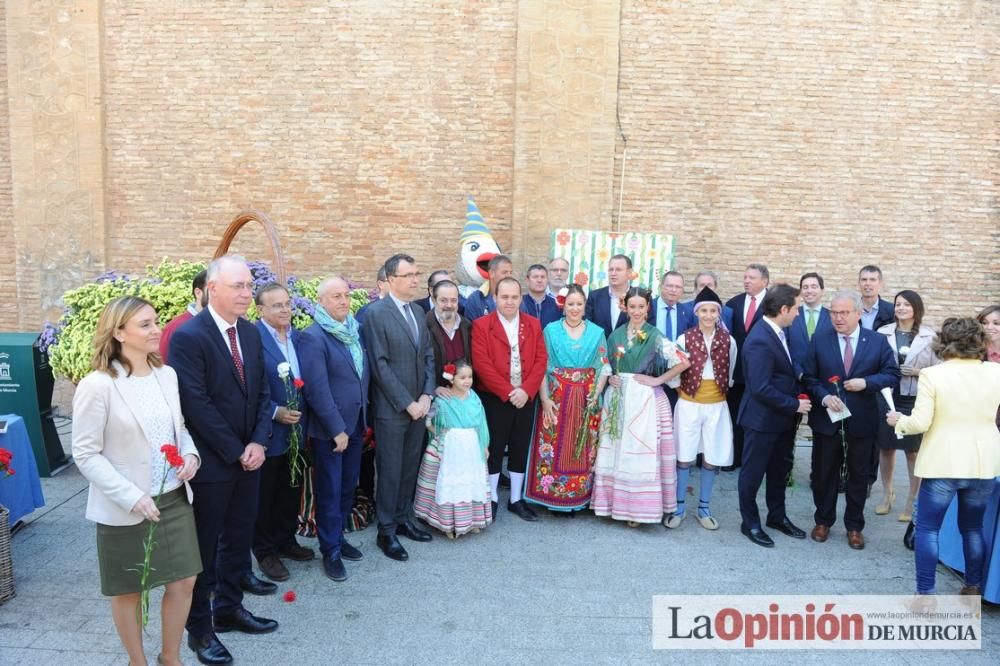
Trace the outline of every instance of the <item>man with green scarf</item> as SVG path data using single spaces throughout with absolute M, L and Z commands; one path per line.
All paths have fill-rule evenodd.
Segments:
M 335 582 L 346 580 L 347 572 L 342 560 L 362 560 L 362 552 L 343 537 L 344 520 L 350 513 L 359 476 L 370 373 L 357 321 L 350 313 L 350 289 L 345 280 L 334 277 L 320 283 L 313 324 L 300 336 L 299 351 L 306 400 L 316 418 L 308 423 L 308 445 L 313 454 L 317 531 L 325 574 Z

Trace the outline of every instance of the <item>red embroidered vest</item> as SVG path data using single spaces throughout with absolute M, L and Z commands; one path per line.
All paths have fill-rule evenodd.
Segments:
M 684 333 L 685 344 L 690 360 L 691 366 L 681 374 L 681 391 L 690 396 L 695 396 L 702 382 L 702 375 L 709 353 L 706 348 L 703 335 L 698 327 L 693 327 Z M 727 394 L 728 387 L 730 360 L 729 356 L 730 346 L 730 336 L 721 326 L 716 329 L 713 339 L 711 350 L 711 360 L 717 386 L 723 395 Z

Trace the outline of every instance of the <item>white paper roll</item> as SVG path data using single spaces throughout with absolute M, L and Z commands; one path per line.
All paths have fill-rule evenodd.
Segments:
M 888 406 L 890 411 L 896 411 L 892 394 L 892 390 L 887 387 L 880 390 L 880 392 Z M 903 439 L 903 435 L 896 434 L 897 441 Z

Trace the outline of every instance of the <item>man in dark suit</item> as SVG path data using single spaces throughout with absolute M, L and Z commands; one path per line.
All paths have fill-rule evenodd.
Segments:
M 426 314 L 427 327 L 430 332 L 435 362 L 435 370 L 434 374 L 438 388 L 448 387 L 449 383 L 443 376 L 443 369 L 445 365 L 461 359 L 471 363 L 471 323 L 458 313 L 459 292 L 457 285 L 449 280 L 444 280 L 436 284 L 433 290 L 434 308 Z
M 695 280 L 694 294 L 697 296 L 705 287 L 709 287 L 714 293 L 719 293 L 717 276 L 713 271 L 707 270 L 702 270 L 696 275 Z M 733 312 L 730 307 L 723 305 L 720 321 L 726 331 L 732 331 L 733 321 Z M 691 307 L 693 312 L 695 300 L 693 299 L 684 303 Z M 694 323 L 697 324 L 697 317 Z
M 243 607 L 240 579 L 248 569 L 257 510 L 260 474 L 270 436 L 272 413 L 260 335 L 254 325 L 243 319 L 252 299 L 253 279 L 244 259 L 230 255 L 212 261 L 207 271 L 208 307 L 174 333 L 170 349 L 171 362 L 178 375 L 182 412 L 202 458 L 202 465 L 192 484 L 195 493 L 193 505 L 204 571 L 197 577 L 187 624 L 188 643 L 203 664 L 231 663 L 232 656 L 216 637 L 216 632 L 239 631 L 259 634 L 276 630 L 277 621 L 256 617 Z
M 511 277 L 497 283 L 497 311 L 473 322 L 473 364 L 478 392 L 482 401 L 490 434 L 488 465 L 494 519 L 496 515 L 499 480 L 504 454 L 508 453 L 508 470 L 510 474 L 510 497 L 507 509 L 525 521 L 535 521 L 538 517 L 523 499 L 524 480 L 533 429 L 537 396 L 546 372 L 547 352 L 538 320 L 519 311 L 522 296 L 519 282 Z
M 824 286 L 823 278 L 817 273 L 811 272 L 803 275 L 800 279 L 800 291 L 802 303 L 799 309 L 799 314 L 787 331 L 789 348 L 791 352 L 797 375 L 801 378 L 809 343 L 817 331 L 832 329 L 832 325 L 828 309 L 822 305 Z
M 547 293 L 548 285 L 548 272 L 545 266 L 541 264 L 534 264 L 528 268 L 526 276 L 527 289 L 520 306 L 520 311 L 538 319 L 543 330 L 548 324 L 558 320 L 563 316 L 554 296 Z
M 809 415 L 809 424 L 813 431 L 813 493 L 816 510 L 812 538 L 820 543 L 826 541 L 830 528 L 836 520 L 837 490 L 843 459 L 847 457 L 846 503 L 844 518 L 849 546 L 857 551 L 864 548 L 863 528 L 865 524 L 863 512 L 867 494 L 869 471 L 880 420 L 877 398 L 880 389 L 897 386 L 901 374 L 886 336 L 861 328 L 862 300 L 856 292 L 844 291 L 837 294 L 831 302 L 832 330 L 817 331 L 809 348 L 805 363 L 804 382 L 816 405 Z M 834 423 L 827 411 L 842 412 L 845 406 L 850 413 L 849 417 Z
M 665 338 L 674 341 L 688 329 L 697 325 L 698 321 L 694 314 L 693 303 L 681 303 L 679 299 L 683 296 L 684 284 L 682 273 L 670 270 L 664 273 L 660 282 L 660 295 L 652 301 L 647 318 L 648 323 L 657 328 Z M 678 398 L 677 390 L 665 384 L 661 386 L 668 397 L 672 409 L 676 406 Z
M 451 281 L 451 277 L 449 271 L 445 269 L 438 269 L 431 273 L 427 281 L 427 296 L 415 300 L 414 303 L 420 307 L 425 312 L 429 312 L 433 309 L 434 305 L 433 289 L 436 284 L 443 281 Z M 466 298 L 460 295 L 458 309 L 459 314 L 463 314 Z
M 385 266 L 390 286 L 388 295 L 368 309 L 362 326 L 373 384 L 371 406 L 374 412 L 377 477 L 376 512 L 379 525 L 377 544 L 386 556 L 398 561 L 408 560 L 408 554 L 398 540 L 398 534 L 416 541 L 431 541 L 431 535 L 415 525 L 412 519 L 412 504 L 423 447 L 426 417 L 435 389 L 434 358 L 425 316 L 416 316 L 411 303 L 419 288 L 419 275 L 415 261 L 410 255 L 398 254 L 387 260 Z
M 344 522 L 351 510 L 360 470 L 369 386 L 369 368 L 358 323 L 350 313 L 350 289 L 345 280 L 334 277 L 319 284 L 315 321 L 300 337 L 300 348 L 305 384 L 303 388 L 310 408 L 308 431 L 310 449 L 313 453 L 317 532 L 325 575 L 338 583 L 347 579 L 347 572 L 342 560 L 359 561 L 363 553 L 344 538 Z
M 606 337 L 610 336 L 611 332 L 620 326 L 625 324 L 628 318 L 625 309 L 621 304 L 621 300 L 629 289 L 632 269 L 632 260 L 628 256 L 619 254 L 611 257 L 608 262 L 607 272 L 608 276 L 608 286 L 595 289 L 589 293 L 585 309 L 585 319 L 589 320 L 602 327 Z
M 738 421 L 745 433 L 743 464 L 738 481 L 739 502 L 742 521 L 741 530 L 754 544 L 773 548 L 774 542 L 762 528 L 757 503 L 757 496 L 762 480 L 766 478 L 767 526 L 794 538 L 805 538 L 805 533 L 790 521 L 785 510 L 785 496 L 786 480 L 791 468 L 797 414 L 809 413 L 810 400 L 799 398 L 799 387 L 783 331 L 798 316 L 799 290 L 789 285 L 780 284 L 767 292 L 762 304 L 763 320 L 746 336 L 742 358 L 746 387 L 738 415 Z
M 301 475 L 293 488 L 288 451 L 292 429 L 298 427 L 299 446 L 305 447 L 305 401 L 299 397 L 298 409 L 288 409 L 289 392 L 281 375 L 284 369 L 293 392 L 299 391 L 294 387 L 294 380 L 302 376 L 297 348 L 300 334 L 291 327 L 292 314 L 289 291 L 281 284 L 271 283 L 261 287 L 254 297 L 261 319 L 256 323 L 263 344 L 265 371 L 268 380 L 270 397 L 271 435 L 267 448 L 265 462 L 261 468 L 258 510 L 252 551 L 263 574 L 275 582 L 289 579 L 289 572 L 281 560 L 282 556 L 299 561 L 308 561 L 314 558 L 314 550 L 299 545 L 295 539 L 298 523 Z M 244 590 L 251 586 L 244 582 Z
M 866 265 L 860 269 L 858 278 L 863 306 L 861 321 L 861 327 L 876 331 L 882 326 L 894 322 L 894 308 L 893 304 L 881 298 L 880 293 L 883 286 L 883 275 L 881 269 L 874 265 Z
M 730 332 L 737 345 L 738 358 L 742 356 L 743 344 L 749 332 L 761 319 L 763 315 L 762 303 L 766 295 L 769 282 L 769 273 L 766 265 L 756 263 L 747 265 L 743 276 L 744 293 L 734 297 L 725 304 L 733 312 L 733 322 Z M 739 362 L 736 367 L 732 385 L 727 393 L 727 401 L 733 425 L 733 439 L 734 455 L 732 467 L 723 469 L 728 472 L 741 465 L 744 446 L 744 432 L 737 419 L 745 388 L 745 363 Z

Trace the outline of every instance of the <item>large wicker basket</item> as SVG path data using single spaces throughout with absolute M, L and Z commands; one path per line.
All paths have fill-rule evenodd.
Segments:
M 9 521 L 10 511 L 0 504 L 0 605 L 15 596 L 13 576 L 13 567 L 11 545 L 11 535 Z

